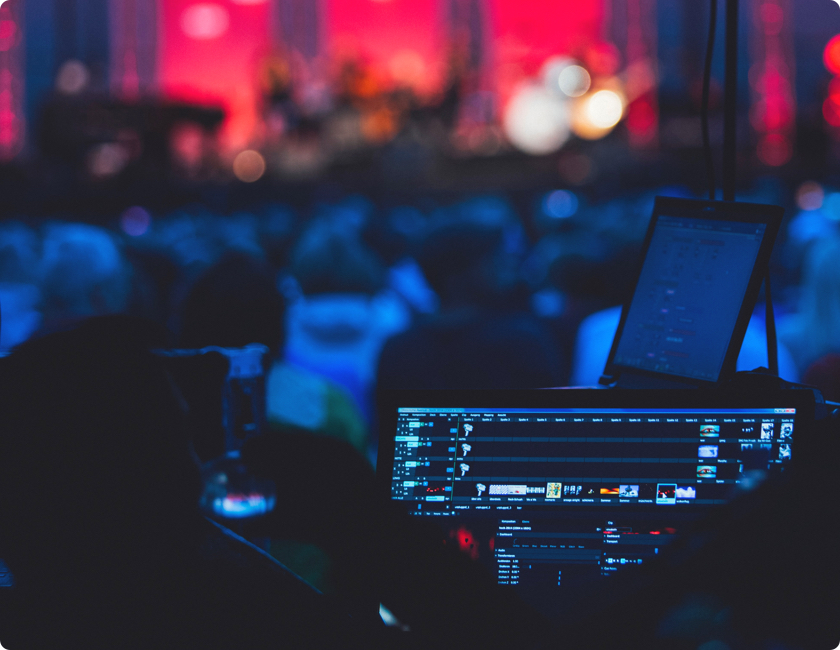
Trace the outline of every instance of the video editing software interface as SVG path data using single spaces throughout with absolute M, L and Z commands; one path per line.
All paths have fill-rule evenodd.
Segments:
M 724 360 L 767 227 L 765 224 L 659 216 L 650 242 L 613 361 L 618 365 L 709 381 L 718 381 Z
M 714 409 L 649 409 L 425 408 L 399 407 L 391 481 L 391 499 L 404 501 L 408 511 L 417 516 L 434 517 L 467 554 L 489 566 L 501 585 L 510 585 L 536 607 L 550 609 L 564 586 L 611 575 L 629 565 L 640 565 L 654 557 L 687 523 L 697 520 L 708 507 L 728 501 L 749 470 L 784 471 L 792 457 L 796 408 Z

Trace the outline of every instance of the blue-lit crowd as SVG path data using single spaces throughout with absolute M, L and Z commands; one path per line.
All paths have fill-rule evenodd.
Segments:
M 503 196 L 469 196 L 445 204 L 380 206 L 360 194 L 303 209 L 269 203 L 251 211 L 221 214 L 204 205 L 189 205 L 165 214 L 151 214 L 139 206 L 125 211 L 108 227 L 58 219 L 36 222 L 21 218 L 0 223 L 0 348 L 6 351 L 31 337 L 95 315 L 126 313 L 156 322 L 170 333 L 172 346 L 268 344 L 277 364 L 269 379 L 269 412 L 284 422 L 344 438 L 373 459 L 372 403 L 375 388 L 516 388 L 596 384 L 603 368 L 623 301 L 628 297 L 655 190 L 596 205 L 566 189 L 534 194 L 526 213 Z M 800 208 L 793 197 L 773 259 L 781 377 L 791 380 L 809 379 L 836 397 L 836 353 L 840 352 L 840 268 L 834 263 L 840 244 L 837 196 L 811 183 L 798 193 Z M 743 370 L 768 364 L 761 304 L 749 328 L 738 365 Z M 195 324 L 210 319 L 220 324 L 218 334 L 206 322 L 201 337 L 189 340 Z M 659 193 L 689 195 L 680 188 L 660 188 Z
M 690 196 L 684 188 L 660 188 L 598 203 L 568 188 L 534 192 L 525 200 L 497 194 L 389 205 L 355 194 L 303 207 L 269 202 L 228 214 L 197 204 L 158 214 L 134 205 L 103 226 L 76 219 L 11 219 L 0 223 L 0 396 L 0 522 L 0 640 L 14 648 L 100 647 L 247 648 L 302 647 L 564 647 L 615 647 L 618 632 L 601 623 L 616 612 L 598 611 L 560 634 L 496 588 L 458 549 L 381 499 L 373 482 L 377 447 L 375 397 L 378 388 L 524 388 L 595 385 L 601 375 L 623 303 L 632 290 L 639 252 L 656 194 Z M 625 624 L 640 631 L 631 648 L 798 648 L 785 640 L 823 629 L 806 621 L 834 619 L 814 581 L 833 585 L 836 564 L 822 560 L 835 543 L 830 521 L 806 540 L 813 553 L 799 554 L 801 533 L 823 515 L 799 491 L 828 490 L 834 475 L 826 471 L 804 483 L 777 481 L 732 505 L 725 520 L 684 539 L 699 551 L 677 550 L 650 583 L 628 583 L 626 592 L 592 592 L 592 603 L 669 593 L 676 599 L 643 609 L 650 621 L 627 610 Z M 830 398 L 840 398 L 840 195 L 811 182 L 783 193 L 773 182 L 741 198 L 789 206 L 771 264 L 782 378 L 815 384 Z M 241 530 L 259 549 L 201 516 L 201 468 L 220 456 L 221 382 L 211 359 L 190 369 L 164 366 L 149 349 L 239 348 L 255 343 L 264 346 L 266 435 L 253 438 L 241 448 L 244 467 L 276 483 L 277 505 L 271 514 Z M 708 573 L 709 560 L 759 602 L 768 594 L 788 594 L 785 607 L 804 609 L 787 624 L 782 616 L 769 624 L 747 606 L 690 590 L 695 576 Z M 739 370 L 768 365 L 763 305 L 757 305 L 738 360 Z M 777 574 L 764 568 L 786 553 L 791 544 L 794 569 Z M 743 532 L 736 547 L 716 545 L 715 530 Z M 781 546 L 753 543 L 772 528 Z M 726 617 L 735 605 L 745 618 L 736 625 Z M 771 580 L 764 591 L 750 581 Z

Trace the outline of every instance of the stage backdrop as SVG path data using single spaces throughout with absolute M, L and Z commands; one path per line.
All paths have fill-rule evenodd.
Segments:
M 242 148 L 259 137 L 259 105 L 258 74 L 261 60 L 271 51 L 272 39 L 283 33 L 273 25 L 283 13 L 279 4 L 290 0 L 159 0 L 160 26 L 159 38 L 159 81 L 167 97 L 222 106 L 230 113 L 224 129 L 224 141 L 230 149 Z M 469 0 L 305 0 L 317 3 L 319 32 L 323 37 L 322 53 L 328 57 L 358 56 L 371 63 L 384 82 L 395 78 L 412 83 L 422 93 L 431 93 L 439 87 L 445 72 L 452 5 Z M 602 38 L 605 17 L 604 0 L 486 0 L 480 3 L 482 24 L 476 31 L 483 40 L 485 76 L 503 103 L 518 82 L 535 74 L 548 56 L 568 54 L 583 56 L 588 46 Z

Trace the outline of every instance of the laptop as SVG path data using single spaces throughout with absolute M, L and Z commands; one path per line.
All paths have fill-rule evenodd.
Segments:
M 624 306 L 601 383 L 627 387 L 649 387 L 710 386 L 728 380 L 734 375 L 739 351 L 757 298 L 783 214 L 782 207 L 770 205 L 657 197 L 644 242 L 635 289 L 630 299 Z
M 802 390 L 768 391 L 753 394 L 703 390 L 567 390 L 513 391 L 383 391 L 379 396 L 380 447 L 377 468 L 378 488 L 413 516 L 426 518 L 439 526 L 443 536 L 494 575 L 497 582 L 554 621 L 577 591 L 652 561 L 671 540 L 716 508 L 747 489 L 759 477 L 782 473 L 808 462 L 808 429 L 814 418 L 814 393 Z

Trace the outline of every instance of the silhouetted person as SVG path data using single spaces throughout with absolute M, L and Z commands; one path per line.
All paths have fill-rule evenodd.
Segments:
M 315 433 L 346 441 L 362 454 L 367 452 L 368 432 L 361 415 L 348 394 L 338 386 L 316 374 L 286 362 L 282 357 L 285 340 L 286 304 L 276 286 L 273 270 L 259 259 L 245 253 L 229 253 L 199 276 L 190 288 L 180 308 L 179 346 L 192 349 L 213 346 L 236 348 L 255 343 L 264 344 L 269 350 L 265 358 L 267 418 L 272 428 L 283 430 L 293 429 Z M 217 430 L 221 421 L 221 410 L 218 404 L 202 404 L 214 412 Z M 221 453 L 217 439 L 215 453 L 205 453 L 205 444 L 202 449 L 203 460 Z M 219 378 L 209 373 L 217 395 Z M 208 390 L 205 401 L 213 398 Z
M 537 388 L 560 385 L 568 372 L 548 332 L 537 319 L 516 304 L 507 285 L 509 269 L 503 250 L 502 234 L 499 229 L 467 223 L 456 223 L 438 228 L 423 243 L 417 259 L 429 284 L 439 297 L 440 309 L 438 313 L 420 319 L 408 330 L 388 340 L 380 357 L 377 378 L 378 388 L 437 389 Z
M 75 329 L 27 341 L 0 363 L 0 554 L 14 574 L 15 587 L 0 589 L 0 640 L 9 650 L 52 648 L 213 648 L 346 647 L 358 640 L 351 620 L 330 608 L 320 594 L 262 552 L 202 517 L 196 504 L 202 488 L 197 467 L 183 425 L 183 411 L 167 373 L 148 347 L 162 344 L 135 322 L 117 316 L 88 320 Z

